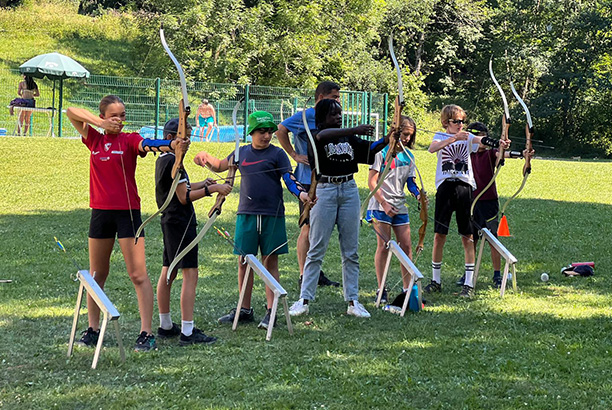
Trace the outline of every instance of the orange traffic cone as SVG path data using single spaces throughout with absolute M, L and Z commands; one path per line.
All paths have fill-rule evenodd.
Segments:
M 497 236 L 500 237 L 510 237 L 509 229 L 506 216 L 502 214 L 502 217 L 498 227 Z

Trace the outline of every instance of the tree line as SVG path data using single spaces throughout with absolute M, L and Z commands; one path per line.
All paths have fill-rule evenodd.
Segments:
M 479 0 L 148 0 L 125 0 L 119 2 L 84 0 L 79 3 L 80 13 L 92 15 L 117 11 L 132 14 L 144 33 L 138 53 L 146 65 L 134 68 L 141 75 L 175 75 L 159 45 L 158 28 L 162 21 L 172 48 L 192 79 L 200 81 L 312 88 L 321 80 L 334 80 L 346 88 L 396 94 L 396 79 L 388 49 L 388 37 L 393 32 L 396 54 L 404 72 L 404 87 L 409 113 L 435 112 L 448 103 L 460 104 L 468 113 L 469 120 L 481 120 L 499 134 L 503 103 L 489 76 L 488 65 L 491 58 L 496 76 L 502 85 L 511 104 L 511 136 L 523 136 L 525 116 L 510 92 L 509 81 L 513 83 L 530 108 L 538 138 L 558 148 L 552 154 L 612 157 L 612 128 L 608 125 L 609 101 L 612 96 L 611 11 L 612 2 L 592 0 Z

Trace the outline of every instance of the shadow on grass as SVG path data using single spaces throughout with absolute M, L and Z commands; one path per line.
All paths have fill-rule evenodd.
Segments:
M 196 326 L 220 338 L 215 346 L 179 348 L 174 341 L 159 341 L 160 351 L 145 356 L 129 352 L 126 363 L 120 363 L 114 337 L 110 331 L 96 372 L 89 370 L 94 351 L 78 348 L 70 362 L 65 357 L 77 287 L 69 275 L 76 270 L 68 258 L 58 252 L 52 236 L 58 236 L 76 262 L 87 268 L 87 232 L 89 210 L 1 216 L 0 231 L 6 239 L 0 247 L 2 278 L 15 280 L 10 284 L 0 284 L 0 347 L 0 379 L 4 380 L 0 401 L 9 408 L 38 406 L 138 408 L 145 402 L 156 408 L 171 402 L 176 407 L 257 408 L 372 408 L 390 405 L 406 408 L 608 408 L 612 405 L 610 377 L 610 279 L 601 273 L 609 271 L 610 253 L 602 238 L 610 237 L 609 207 L 604 205 L 517 199 L 508 212 L 514 237 L 502 240 L 517 257 L 519 293 L 509 291 L 503 300 L 486 284 L 491 264 L 486 260 L 475 299 L 466 303 L 455 297 L 453 280 L 464 264 L 460 241 L 449 238 L 443 271 L 444 291 L 423 312 L 402 318 L 375 309 L 371 301 L 375 290 L 372 255 L 376 239 L 371 231 L 361 232 L 362 301 L 374 316 L 369 321 L 348 317 L 340 288 L 320 288 L 308 316 L 294 319 L 295 333 L 291 338 L 281 319 L 269 343 L 264 342 L 264 332 L 255 327 L 263 314 L 264 290 L 260 281 L 256 281 L 253 303 L 257 321 L 240 326 L 236 332 L 215 322 L 237 302 L 236 258 L 222 239 L 208 234 L 200 250 L 200 279 L 195 311 Z M 105 290 L 122 315 L 120 320 L 123 342 L 130 348 L 140 327 L 134 291 L 126 273 L 121 253 L 116 248 L 111 258 L 111 274 Z M 161 236 L 158 222 L 147 228 L 146 261 L 154 283 L 161 268 Z M 295 237 L 290 241 L 291 253 L 280 258 L 281 282 L 290 293 L 290 302 L 296 298 Z M 563 265 L 580 259 L 597 261 L 594 278 L 561 278 L 557 271 Z M 334 279 L 342 278 L 335 236 L 326 259 L 325 272 Z M 178 322 L 180 277 L 173 288 L 172 311 Z M 427 277 L 431 230 L 419 264 Z M 545 284 L 539 281 L 541 271 L 551 272 L 551 281 Z M 297 215 L 290 213 L 288 224 L 292 238 Z M 594 219 L 602 224 L 592 233 Z M 81 331 L 87 318 L 81 316 Z

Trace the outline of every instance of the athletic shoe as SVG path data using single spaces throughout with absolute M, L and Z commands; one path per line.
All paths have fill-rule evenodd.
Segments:
M 441 284 L 432 280 L 431 280 L 430 284 L 429 284 L 423 288 L 424 292 L 429 293 L 441 292 Z
M 194 328 L 190 336 L 186 336 L 182 333 L 180 334 L 179 343 L 180 346 L 186 346 L 196 344 L 212 344 L 216 342 L 217 338 L 205 335 L 200 329 Z
M 502 279 L 501 275 L 499 276 L 494 276 L 492 280 L 493 281 L 493 285 L 497 288 L 501 288 L 502 283 Z
M 157 350 L 157 344 L 156 346 L 155 336 L 152 334 L 148 334 L 144 330 L 139 336 L 136 341 L 136 343 L 134 347 L 135 351 L 140 352 L 148 352 L 152 350 Z
M 474 288 L 467 285 L 463 285 L 462 290 L 459 295 L 460 297 L 467 298 L 472 298 L 474 294 Z
M 75 342 L 76 345 L 81 346 L 93 347 L 96 346 L 99 338 L 100 331 L 94 331 L 92 327 L 89 327 L 87 330 L 82 332 L 82 336 L 79 340 Z
M 388 292 L 386 288 L 385 287 L 382 291 L 382 296 L 380 302 L 383 303 L 387 303 L 388 301 Z M 378 299 L 378 296 L 380 291 L 379 288 L 377 291 L 376 289 L 375 303 Z
M 321 269 L 320 274 L 318 281 L 318 286 L 328 286 L 339 287 L 341 283 L 333 281 L 326 277 L 323 271 Z
M 309 305 L 304 303 L 304 299 L 300 299 L 297 301 L 290 307 L 289 312 L 290 316 L 298 316 L 306 314 L 310 313 L 309 312 Z
M 347 310 L 347 314 L 362 318 L 369 318 L 371 317 L 370 313 L 366 310 L 364 306 L 357 301 L 355 301 L 357 300 L 353 301 L 353 305 L 349 305 Z
M 269 308 L 266 313 L 264 317 L 261 321 L 258 326 L 258 328 L 263 329 L 268 329 L 270 320 L 271 313 L 271 309 Z M 275 318 L 274 327 L 276 326 L 277 318 Z
M 170 338 L 178 336 L 181 334 L 181 328 L 178 324 L 174 323 L 172 323 L 172 328 L 170 329 L 164 329 L 160 327 L 158 327 L 157 334 L 158 337 L 163 339 L 164 338 Z
M 254 319 L 254 313 L 253 308 L 245 309 L 247 308 L 241 308 L 240 310 L 238 322 L 252 322 Z M 219 318 L 218 321 L 221 324 L 229 324 L 233 323 L 235 316 L 236 312 L 236 308 L 232 308 L 229 313 Z
M 459 286 L 463 286 L 465 281 L 465 274 L 464 274 L 456 281 L 456 285 Z

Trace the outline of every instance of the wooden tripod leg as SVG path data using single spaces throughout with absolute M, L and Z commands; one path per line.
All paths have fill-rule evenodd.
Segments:
M 408 306 L 410 297 L 413 290 L 415 279 L 414 275 L 410 272 L 411 277 L 410 278 L 408 290 L 406 291 L 406 295 L 403 304 L 402 309 L 400 315 L 402 317 L 404 316 Z
M 120 351 L 120 355 L 123 362 L 125 362 L 125 354 L 124 347 L 122 342 L 122 338 L 121 338 L 119 325 L 117 320 L 115 320 L 114 323 L 116 334 L 118 344 Z
M 108 313 L 104 312 L 104 318 L 103 316 L 102 327 L 101 325 L 98 341 L 96 347 L 94 356 L 92 364 L 92 369 L 95 369 L 97 365 L 97 361 L 98 361 L 102 346 L 105 333 L 107 325 L 109 320 Z
M 274 294 L 273 305 L 271 309 L 270 320 L 268 326 L 266 337 L 266 341 L 270 341 L 275 322 L 278 305 L 279 295 L 276 291 Z
M 290 315 L 289 313 L 289 309 L 287 300 L 286 295 L 282 297 L 283 307 L 286 319 L 286 321 L 288 329 L 290 335 L 293 335 L 293 328 Z
M 477 287 L 476 286 L 477 281 L 480 267 L 482 260 L 483 253 L 484 249 L 484 245 L 486 241 L 482 235 L 481 237 L 481 241 L 480 245 L 477 259 L 475 269 L 473 275 L 473 288 Z
M 72 353 L 77 329 L 78 322 L 82 301 L 84 290 L 84 285 L 81 283 L 79 287 L 73 320 L 73 322 L 69 340 L 68 351 L 67 356 L 70 357 Z
M 380 305 L 381 300 L 383 292 L 383 290 L 385 287 L 387 276 L 389 271 L 390 263 L 392 258 L 392 254 L 391 250 L 388 249 L 388 253 L 387 260 L 386 260 L 380 287 L 376 300 L 375 306 L 378 308 Z
M 251 269 L 250 265 L 247 265 L 247 268 L 243 279 L 243 283 L 242 288 L 240 292 L 239 299 L 237 306 L 233 323 L 232 330 L 236 330 L 238 323 L 240 312 L 241 306 L 244 298 L 249 277 L 251 270 Z
M 517 288 L 516 270 L 516 264 L 512 264 L 512 277 L 513 291 L 516 292 Z
M 505 267 L 504 265 L 504 270 L 503 274 L 501 287 L 500 292 L 500 297 L 503 297 L 505 292 L 505 290 L 507 283 L 509 268 L 509 263 L 506 259 Z

